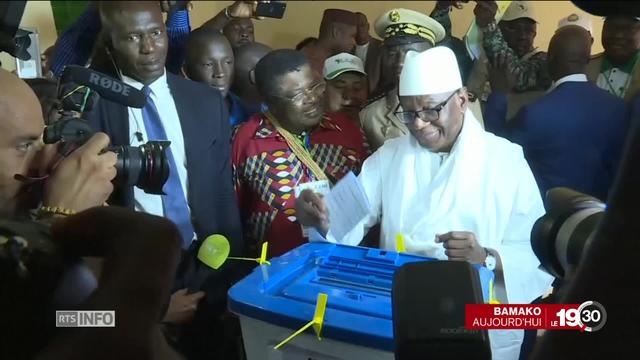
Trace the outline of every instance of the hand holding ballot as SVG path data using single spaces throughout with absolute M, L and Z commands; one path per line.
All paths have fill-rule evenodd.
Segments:
M 312 189 L 307 189 L 302 191 L 296 201 L 296 212 L 298 220 L 302 225 L 314 227 L 325 236 L 329 229 L 329 221 L 328 210 L 322 197 L 322 195 L 315 193 Z
M 316 193 L 309 189 L 302 191 L 297 198 L 296 205 L 296 211 L 299 222 L 304 226 L 313 226 L 325 236 L 329 231 L 331 225 L 331 232 L 336 239 L 341 239 L 369 214 L 369 204 L 366 193 L 357 177 L 351 171 L 333 187 L 324 197 Z

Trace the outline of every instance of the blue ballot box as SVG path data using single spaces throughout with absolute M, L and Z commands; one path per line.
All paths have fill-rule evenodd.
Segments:
M 303 359 L 393 359 L 393 336 L 391 291 L 394 272 L 403 264 L 422 261 L 438 261 L 434 259 L 390 251 L 320 242 L 304 244 L 280 257 L 271 259 L 271 265 L 260 265 L 248 276 L 233 286 L 228 293 L 230 310 L 239 316 L 248 360 Z M 321 333 L 322 341 L 318 339 L 311 328 L 275 351 L 274 346 L 313 319 L 319 292 L 328 295 Z M 489 287 L 494 278 L 494 273 L 478 265 L 485 303 L 489 301 Z

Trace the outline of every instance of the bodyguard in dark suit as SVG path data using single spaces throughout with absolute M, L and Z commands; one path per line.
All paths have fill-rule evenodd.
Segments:
M 628 127 L 629 117 L 627 108 L 623 101 L 611 95 L 586 80 L 585 69 L 589 59 L 591 37 L 585 29 L 577 26 L 568 26 L 556 32 L 549 45 L 549 69 L 554 82 L 547 95 L 535 102 L 521 109 L 514 119 L 505 125 L 504 117 L 498 121 L 499 117 L 487 116 L 485 122 L 487 130 L 521 145 L 543 196 L 549 188 L 564 186 L 606 200 L 618 166 Z
M 110 203 L 166 217 L 174 222 L 182 235 L 184 253 L 174 290 L 193 285 L 194 273 L 203 270 L 195 256 L 203 239 L 212 234 L 222 234 L 229 239 L 232 254 L 239 255 L 242 249 L 240 219 L 232 182 L 230 159 L 230 128 L 227 108 L 219 91 L 205 85 L 178 77 L 164 70 L 168 43 L 159 3 L 148 1 L 134 2 L 126 1 L 105 3 L 101 8 L 101 18 L 105 33 L 105 40 L 109 55 L 124 82 L 144 92 L 148 102 L 143 109 L 130 108 L 101 99 L 89 119 L 95 128 L 110 135 L 113 145 L 129 145 L 136 146 L 151 140 L 170 140 L 172 145 L 167 150 L 170 175 L 163 189 L 166 195 L 150 195 L 137 188 L 117 189 Z M 226 290 L 240 275 L 232 263 L 227 263 L 218 271 L 210 271 L 210 275 L 200 288 L 206 292 L 204 302 L 188 305 L 194 309 L 198 306 L 192 323 L 183 328 L 181 348 L 191 359 L 206 358 L 225 358 L 224 345 L 234 343 L 216 332 L 226 333 L 219 321 L 226 308 Z

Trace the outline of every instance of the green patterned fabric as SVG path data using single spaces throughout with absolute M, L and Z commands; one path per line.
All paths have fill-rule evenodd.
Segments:
M 504 39 L 500 30 L 496 27 L 495 31 L 484 30 L 483 47 L 488 59 L 492 59 L 497 54 L 501 52 L 505 52 L 510 55 L 511 65 L 517 75 L 515 91 L 519 92 L 538 90 L 545 90 L 551 85 L 551 80 L 547 68 L 547 53 L 535 50 L 519 59 L 513 50 L 509 47 Z M 451 34 L 451 28 L 450 9 L 434 9 L 430 15 L 443 26 L 448 36 Z
M 50 1 L 52 8 L 56 29 L 58 36 L 68 28 L 84 11 L 89 1 Z
M 511 61 L 511 65 L 517 77 L 515 90 L 519 92 L 548 89 L 551 84 L 551 80 L 547 66 L 547 53 L 535 49 L 521 58 L 519 58 L 515 53 L 507 44 L 502 35 L 500 30 L 497 26 L 494 31 L 486 30 L 484 32 L 483 47 L 488 59 L 493 59 L 495 55 L 501 52 L 508 54 Z

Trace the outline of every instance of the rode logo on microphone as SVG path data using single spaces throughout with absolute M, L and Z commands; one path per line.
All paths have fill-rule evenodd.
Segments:
M 130 93 L 130 88 L 128 85 L 124 84 L 114 81 L 107 77 L 102 77 L 95 73 L 90 74 L 89 82 L 95 85 L 121 94 L 124 96 L 128 96 Z

